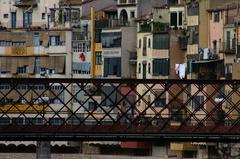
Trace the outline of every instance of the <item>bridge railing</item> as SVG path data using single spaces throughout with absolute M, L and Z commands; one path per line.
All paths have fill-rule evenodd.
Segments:
M 171 137 L 178 135 L 194 137 L 199 136 L 223 136 L 240 134 L 240 114 L 240 81 L 234 80 L 229 81 L 215 80 L 204 81 L 194 80 L 150 80 L 116 79 L 9 79 L 5 78 L 0 80 L 0 136 L 5 137 L 34 138 L 49 137 L 62 139 L 64 137 L 69 139 L 90 137 L 103 138 L 108 136 L 126 138 L 126 137 L 139 138 L 148 136 L 153 138 L 166 136 Z

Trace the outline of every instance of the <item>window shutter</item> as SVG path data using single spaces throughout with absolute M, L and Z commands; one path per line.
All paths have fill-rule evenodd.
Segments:
M 106 58 L 104 60 L 104 77 L 108 77 L 107 76 L 109 73 L 109 60 L 110 59 Z

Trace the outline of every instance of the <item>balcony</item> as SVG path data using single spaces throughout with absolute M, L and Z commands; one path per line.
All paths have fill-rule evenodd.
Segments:
M 227 42 L 223 42 L 220 47 L 219 50 L 219 52 L 227 54 L 235 54 L 236 52 L 236 43 L 235 39 L 231 39 L 231 40 Z M 240 43 L 239 42 L 238 47 L 240 47 Z
M 154 22 L 148 23 L 144 22 L 144 24 L 140 25 L 139 32 L 146 32 L 161 33 L 168 32 L 169 28 L 169 24 L 167 23 Z
M 110 19 L 108 20 L 97 20 L 96 23 L 96 28 L 102 28 L 100 29 L 107 28 L 115 28 L 119 27 L 130 26 L 130 23 L 128 22 L 123 22 L 122 20 L 118 19 Z
M 67 52 L 66 47 L 65 45 L 50 45 L 48 49 L 47 48 L 47 53 L 52 54 L 66 53 Z
M 118 5 L 136 5 L 136 0 L 118 0 Z
M 35 0 L 16 0 L 15 4 L 13 5 L 20 8 L 30 7 L 35 8 L 33 7 L 37 7 L 37 1 Z

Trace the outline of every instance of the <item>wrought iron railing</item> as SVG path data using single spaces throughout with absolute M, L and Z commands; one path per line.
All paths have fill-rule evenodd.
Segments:
M 240 134 L 240 81 L 226 80 L 148 80 L 126 79 L 18 79 L 7 79 L 0 79 L 0 136 L 11 140 L 36 139 L 74 140 L 78 138 L 90 140 L 92 139 L 105 140 L 144 139 L 168 138 L 175 139 L 212 139 L 229 139 L 229 137 L 239 138 Z

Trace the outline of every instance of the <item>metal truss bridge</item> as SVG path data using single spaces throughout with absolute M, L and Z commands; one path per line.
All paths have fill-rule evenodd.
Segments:
M 115 141 L 134 140 L 154 140 L 181 141 L 240 141 L 240 81 L 236 80 L 153 80 L 147 79 L 143 80 L 131 79 L 45 79 L 11 78 L 2 78 L 0 81 L 0 140 L 37 140 L 41 141 L 48 140 L 83 140 L 87 141 L 94 140 L 110 140 Z

